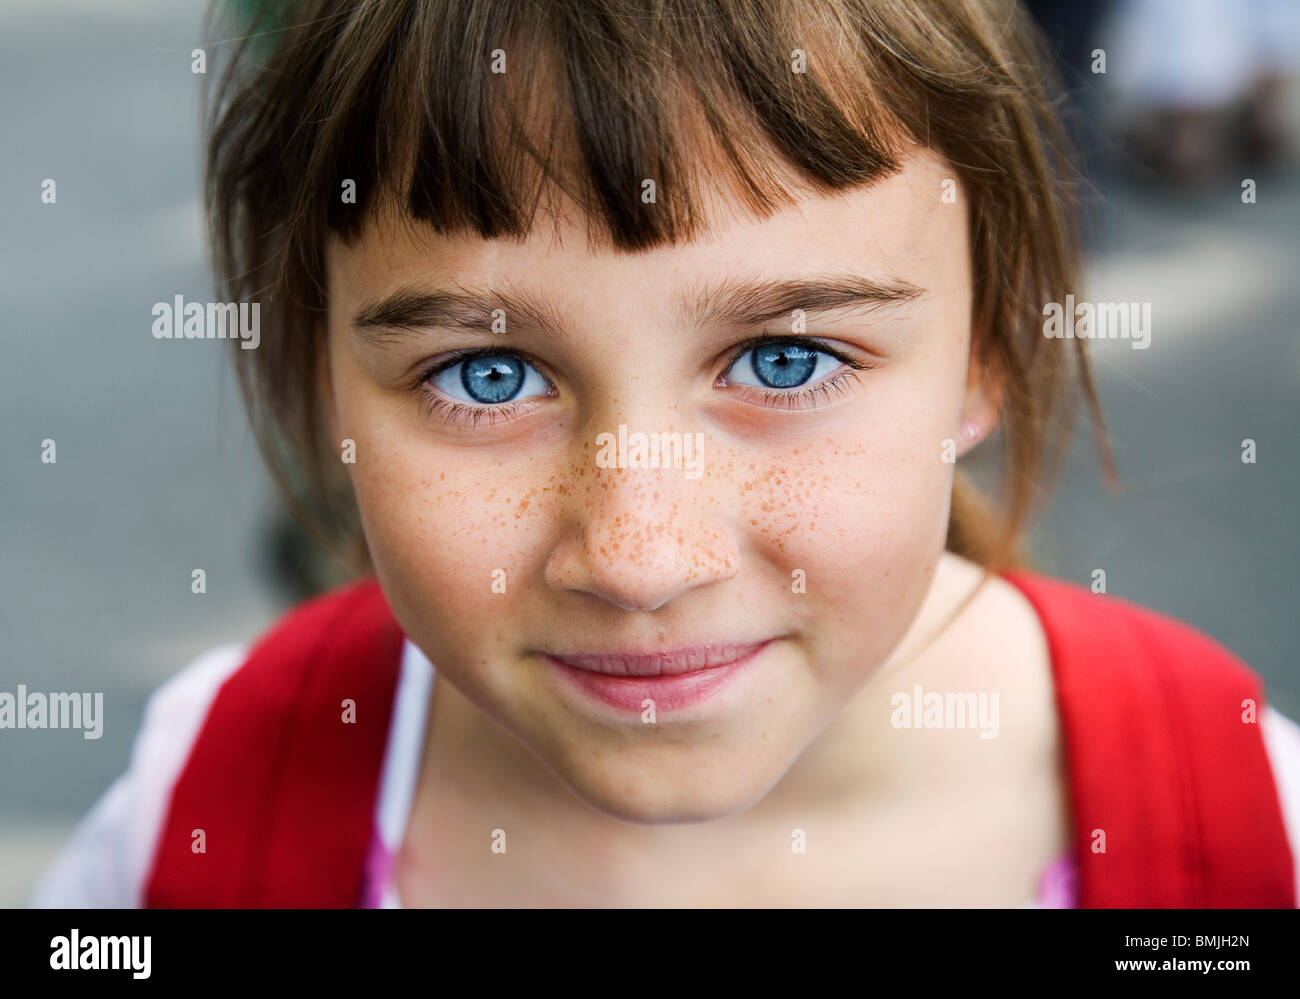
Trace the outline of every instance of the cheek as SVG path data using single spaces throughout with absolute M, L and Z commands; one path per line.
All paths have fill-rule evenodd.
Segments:
M 432 653 L 455 648 L 463 655 L 470 645 L 492 633 L 485 627 L 495 620 L 504 620 L 528 587 L 531 568 L 543 558 L 548 538 L 538 526 L 546 521 L 547 499 L 555 489 L 545 481 L 540 462 L 471 460 L 464 449 L 431 445 L 425 440 L 398 442 L 390 438 L 382 459 L 370 468 L 359 463 L 353 477 L 366 537 L 377 572 L 401 622 Z
M 885 660 L 906 631 L 925 598 L 945 544 L 954 466 L 943 461 L 944 439 L 951 436 L 960 404 L 961 371 L 928 368 L 923 379 L 901 369 L 873 381 L 862 405 L 846 411 L 845 422 L 812 439 L 768 452 L 766 473 L 741 487 L 746 531 L 764 549 L 760 560 L 781 568 L 774 577 L 814 645 L 810 659 L 829 682 L 847 688 Z
M 751 526 L 768 549 L 768 559 L 782 563 L 788 577 L 803 569 L 808 595 L 824 606 L 857 606 L 866 601 L 879 612 L 892 594 L 909 587 L 941 551 L 945 537 L 952 468 L 941 463 L 937 443 L 930 458 L 907 451 L 899 455 L 883 447 L 858 444 L 842 448 L 829 447 L 829 457 L 792 468 L 781 479 L 789 484 L 789 491 L 772 490 L 761 495 L 757 508 L 752 510 Z

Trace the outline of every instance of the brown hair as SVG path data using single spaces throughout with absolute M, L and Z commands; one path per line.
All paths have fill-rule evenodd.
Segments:
M 908 143 L 920 143 L 947 157 L 966 192 L 972 248 L 974 355 L 1002 389 L 1003 497 L 991 505 L 958 470 L 947 547 L 993 569 L 1017 562 L 1021 537 L 1044 479 L 1054 474 L 1068 438 L 1071 384 L 1087 398 L 1109 472 L 1109 456 L 1082 340 L 1049 339 L 1042 334 L 1042 306 L 1076 290 L 1078 261 L 1073 178 L 1040 39 L 1025 14 L 1010 0 L 654 0 L 285 0 L 249 5 L 231 23 L 212 7 L 212 31 L 234 33 L 226 66 L 207 97 L 205 189 L 214 267 L 228 299 L 265 302 L 264 334 L 258 351 L 235 350 L 240 383 L 260 445 L 289 502 L 334 543 L 359 538 L 354 501 L 320 408 L 316 379 L 327 299 L 323 263 L 328 238 L 355 240 L 366 215 L 386 201 L 441 233 L 467 229 L 485 238 L 526 237 L 550 184 L 580 204 L 595 236 L 626 252 L 692 239 L 707 225 L 698 197 L 700 134 L 711 138 L 738 200 L 760 217 L 792 199 L 774 167 L 827 194 L 894 173 Z M 639 199 L 641 178 L 656 178 L 659 198 L 651 211 Z M 356 204 L 340 197 L 344 180 L 356 182 Z

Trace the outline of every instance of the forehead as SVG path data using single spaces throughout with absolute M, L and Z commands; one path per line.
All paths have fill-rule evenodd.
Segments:
M 709 227 L 695 240 L 638 252 L 616 251 L 591 240 L 582 217 L 569 205 L 553 203 L 540 212 L 526 240 L 486 239 L 467 233 L 444 235 L 382 207 L 369 220 L 351 246 L 332 239 L 327 249 L 329 295 L 335 305 L 370 300 L 402 288 L 456 285 L 482 289 L 506 283 L 558 301 L 616 291 L 626 299 L 642 293 L 660 300 L 674 287 L 706 276 L 764 275 L 796 276 L 832 268 L 856 271 L 874 279 L 907 281 L 932 288 L 964 282 L 968 250 L 964 200 L 943 197 L 946 180 L 958 185 L 956 172 L 937 153 L 920 148 L 903 158 L 900 171 L 866 186 L 830 194 L 802 191 L 794 203 L 765 218 L 750 217 L 724 189 L 707 190 Z

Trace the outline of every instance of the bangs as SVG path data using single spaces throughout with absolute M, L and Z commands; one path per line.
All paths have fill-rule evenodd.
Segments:
M 356 13 L 320 70 L 323 77 L 345 82 L 324 92 L 306 118 L 319 124 L 296 219 L 321 218 L 329 232 L 351 242 L 379 202 L 444 234 L 467 230 L 483 238 L 526 238 L 539 215 L 557 219 L 574 206 L 585 220 L 589 242 L 631 252 L 700 237 L 720 207 L 763 218 L 806 192 L 825 193 L 871 182 L 896 170 L 907 130 L 873 93 L 864 53 L 848 33 L 796 20 L 797 5 L 757 3 L 737 22 L 728 5 L 678 2 L 637 11 L 624 2 L 502 2 L 486 4 L 394 4 L 386 14 Z M 343 203 L 338 194 L 340 177 L 356 180 L 357 204 Z M 706 198 L 713 189 L 724 192 L 712 208 Z M 845 67 L 864 70 L 845 80 Z

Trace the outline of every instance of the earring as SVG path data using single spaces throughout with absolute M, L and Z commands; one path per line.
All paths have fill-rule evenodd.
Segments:
M 959 433 L 962 439 L 968 442 L 976 440 L 979 436 L 982 428 L 977 422 L 970 420 L 964 420 L 960 427 Z

